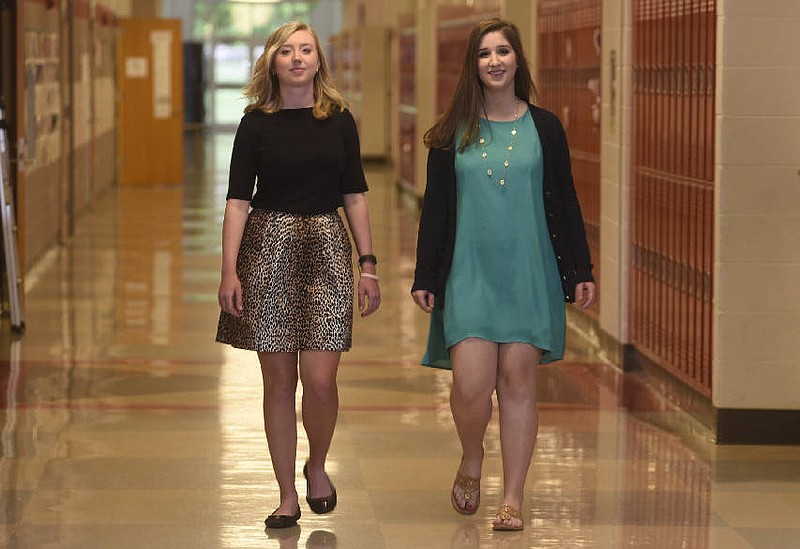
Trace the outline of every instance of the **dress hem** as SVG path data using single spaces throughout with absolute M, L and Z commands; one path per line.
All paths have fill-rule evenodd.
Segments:
M 563 349 L 559 355 L 553 350 L 538 346 L 528 341 L 512 339 L 514 340 L 497 341 L 474 335 L 468 335 L 453 343 L 454 345 L 468 338 L 475 338 L 499 344 L 521 343 L 533 346 L 541 351 L 541 356 L 538 364 L 545 364 L 555 362 L 563 359 Z M 452 364 L 449 355 L 449 349 L 451 346 L 446 347 L 447 356 L 433 359 L 429 358 L 430 352 L 426 352 L 420 362 L 422 366 L 439 369 L 452 370 Z
M 263 349 L 255 348 L 235 343 L 217 339 L 215 342 L 222 344 L 229 345 L 235 348 L 245 350 L 257 352 L 284 353 L 292 353 L 308 351 L 335 352 L 348 352 L 352 349 L 350 346 L 342 348 L 306 348 L 304 347 L 288 349 Z

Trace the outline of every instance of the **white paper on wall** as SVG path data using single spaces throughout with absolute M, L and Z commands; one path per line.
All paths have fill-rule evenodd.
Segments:
M 113 130 L 115 126 L 114 81 L 112 77 L 102 77 L 95 80 L 94 91 L 95 96 L 94 109 L 96 135 L 100 135 Z
M 148 73 L 148 60 L 144 57 L 129 57 L 125 59 L 125 76 L 128 78 L 146 78 Z
M 167 30 L 157 30 L 151 32 L 152 57 L 153 61 L 153 110 L 155 119 L 166 119 L 171 116 L 172 106 L 171 73 L 171 60 L 172 32 Z
M 73 127 L 74 143 L 75 147 L 86 145 L 90 142 L 91 138 L 90 93 L 90 71 L 91 67 L 89 53 L 82 53 L 80 60 L 80 70 L 78 79 L 73 86 Z

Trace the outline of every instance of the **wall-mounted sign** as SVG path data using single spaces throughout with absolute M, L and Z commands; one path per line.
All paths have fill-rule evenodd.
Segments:
M 125 74 L 126 78 L 146 78 L 148 74 L 148 59 L 145 57 L 129 57 L 125 59 Z
M 168 30 L 153 30 L 151 34 L 151 39 L 153 62 L 153 113 L 155 119 L 166 119 L 171 117 L 172 105 L 171 55 L 173 34 Z

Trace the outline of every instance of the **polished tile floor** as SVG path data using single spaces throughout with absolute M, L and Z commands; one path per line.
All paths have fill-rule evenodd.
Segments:
M 260 376 L 254 354 L 214 344 L 221 222 L 231 134 L 191 135 L 187 147 L 187 183 L 182 187 L 116 189 L 104 194 L 78 225 L 70 243 L 49 253 L 26 278 L 25 335 L 14 339 L 4 326 L 0 350 L 0 546 L 17 549 L 76 548 L 221 549 L 225 548 L 458 549 L 498 548 L 800 549 L 800 447 L 714 447 L 704 430 L 649 390 L 646 384 L 597 360 L 579 337 L 571 337 L 568 360 L 540 368 L 541 431 L 527 485 L 524 533 L 494 533 L 488 526 L 500 496 L 498 425 L 492 422 L 488 434 L 482 506 L 475 517 L 462 517 L 451 510 L 448 492 L 460 454 L 448 407 L 449 373 L 419 367 L 427 320 L 408 298 L 416 224 L 414 211 L 399 204 L 389 167 L 369 166 L 370 202 L 384 297 L 382 309 L 371 319 L 356 319 L 354 350 L 344 356 L 340 373 L 341 415 L 328 466 L 341 500 L 334 514 L 316 517 L 305 508 L 299 528 L 265 533 L 262 520 L 278 503 L 262 429 Z M 299 441 L 298 469 L 306 453 L 305 441 Z

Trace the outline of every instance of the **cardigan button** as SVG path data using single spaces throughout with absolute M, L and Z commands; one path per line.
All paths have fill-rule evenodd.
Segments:
M 567 279 L 566 275 L 562 275 L 562 280 L 566 281 Z
M 557 255 L 557 260 L 560 261 L 562 260 L 562 257 L 559 255 Z
M 551 233 L 551 239 L 555 240 L 557 237 L 558 236 L 554 233 Z

